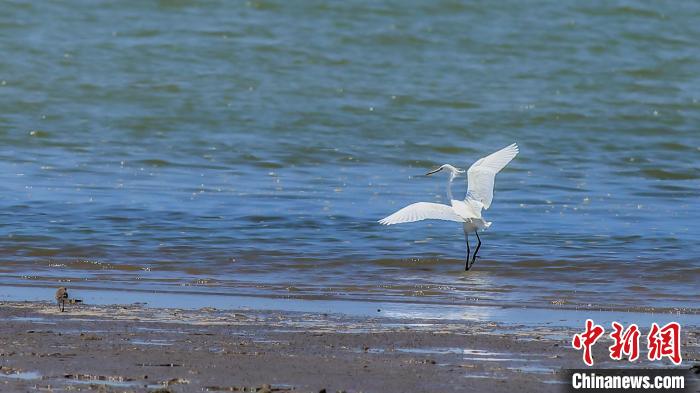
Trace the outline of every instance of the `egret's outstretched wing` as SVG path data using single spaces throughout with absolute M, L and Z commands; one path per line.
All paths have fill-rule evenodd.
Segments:
M 452 207 L 447 205 L 427 202 L 419 202 L 407 206 L 394 213 L 378 222 L 384 225 L 388 225 L 411 222 L 429 219 L 445 220 L 461 222 L 465 222 L 462 218 L 454 212 Z
M 490 207 L 493 197 L 493 191 L 495 178 L 496 174 L 504 168 L 519 152 L 517 144 L 514 143 L 486 157 L 480 159 L 471 166 L 468 171 L 468 181 L 467 200 L 471 199 L 482 203 L 485 210 Z

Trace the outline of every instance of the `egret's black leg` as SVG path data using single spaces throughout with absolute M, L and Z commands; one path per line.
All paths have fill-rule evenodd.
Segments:
M 62 299 L 60 303 L 61 305 L 61 312 L 64 312 L 65 305 L 65 301 L 63 300 Z
M 478 242 L 476 249 L 473 255 L 472 260 L 470 267 L 474 264 L 475 260 L 476 260 L 477 254 L 481 245 L 481 242 L 478 233 L 478 231 L 475 231 L 475 234 L 477 238 Z
M 468 238 L 468 234 L 465 230 L 465 239 L 466 243 L 467 251 L 465 266 L 465 271 L 468 271 L 470 267 L 469 263 L 470 253 L 470 248 Z

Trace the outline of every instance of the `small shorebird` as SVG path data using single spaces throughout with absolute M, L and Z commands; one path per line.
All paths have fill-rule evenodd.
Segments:
M 445 170 L 449 171 L 449 178 L 447 186 L 447 196 L 452 205 L 424 202 L 419 202 L 407 206 L 378 222 L 384 225 L 388 225 L 411 222 L 429 219 L 445 220 L 459 222 L 463 224 L 467 250 L 465 271 L 469 270 L 474 263 L 481 244 L 478 231 L 487 229 L 492 223 L 484 220 L 481 213 L 483 209 L 488 209 L 492 203 L 495 177 L 519 152 L 517 144 L 514 143 L 477 161 L 467 171 L 468 186 L 466 198 L 462 200 L 456 200 L 452 198 L 451 187 L 454 178 L 466 172 L 447 163 L 426 174 L 426 176 Z M 478 243 L 470 264 L 470 251 L 468 235 L 471 230 L 475 233 Z
M 65 304 L 68 299 L 68 292 L 66 288 L 64 287 L 59 287 L 57 291 L 56 290 L 55 298 L 58 304 L 60 312 L 64 312 Z

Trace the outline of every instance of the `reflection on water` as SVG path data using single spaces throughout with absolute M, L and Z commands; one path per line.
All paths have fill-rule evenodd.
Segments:
M 18 372 L 6 374 L 4 373 L 0 373 L 0 378 L 18 379 L 23 380 L 35 380 L 43 378 L 41 377 L 43 376 L 39 373 L 34 371 L 26 371 L 22 372 Z

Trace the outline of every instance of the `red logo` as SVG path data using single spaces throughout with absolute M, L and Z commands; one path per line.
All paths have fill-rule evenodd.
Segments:
M 613 345 L 609 347 L 610 354 L 610 358 L 616 360 L 621 360 L 624 354 L 628 356 L 628 360 L 632 362 L 638 359 L 639 355 L 639 339 L 640 333 L 637 325 L 635 324 L 630 325 L 623 333 L 623 325 L 613 321 L 612 326 L 615 331 L 609 335 L 615 341 Z
M 682 362 L 680 347 L 680 325 L 676 322 L 671 322 L 660 328 L 657 323 L 653 323 L 647 338 L 647 358 L 651 361 L 660 360 L 667 356 L 676 366 Z M 637 325 L 632 323 L 626 330 L 619 322 L 612 322 L 613 331 L 609 336 L 613 341 L 613 345 L 608 347 L 611 360 L 622 360 L 625 355 L 631 363 L 639 358 L 639 341 L 641 333 Z M 593 366 L 593 361 L 591 348 L 603 334 L 605 330 L 602 326 L 594 324 L 591 319 L 587 319 L 584 333 L 574 334 L 572 341 L 573 348 L 577 350 L 583 349 L 583 360 L 586 365 Z
M 676 365 L 680 364 L 682 360 L 680 350 L 680 325 L 674 321 L 661 328 L 655 323 L 652 324 L 652 329 L 647 337 L 648 347 L 648 359 L 652 361 L 662 359 L 663 357 L 667 357 Z
M 591 348 L 604 332 L 604 328 L 599 325 L 594 325 L 594 322 L 590 319 L 586 319 L 586 329 L 584 333 L 574 335 L 572 342 L 573 347 L 578 350 L 583 349 L 583 361 L 589 366 L 593 366 L 593 360 L 591 352 Z

